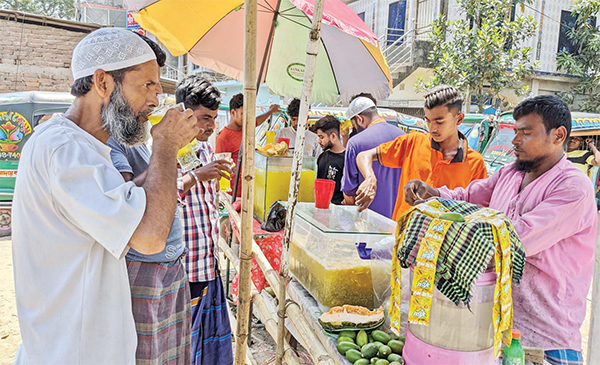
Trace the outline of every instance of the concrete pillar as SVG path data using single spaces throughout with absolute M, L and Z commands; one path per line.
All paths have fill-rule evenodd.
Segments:
M 532 94 L 533 96 L 537 96 L 539 93 L 539 80 L 534 78 L 533 80 L 532 78 L 532 86 L 531 84 L 532 90 Z

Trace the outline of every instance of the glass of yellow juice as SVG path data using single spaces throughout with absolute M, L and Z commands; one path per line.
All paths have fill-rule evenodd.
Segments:
M 276 132 L 274 131 L 267 131 L 266 134 L 266 144 L 270 144 L 274 145 L 275 143 L 275 138 Z
M 231 192 L 230 177 L 221 177 L 219 181 L 219 186 L 220 190 L 227 192 Z M 222 160 L 231 160 L 231 153 L 227 152 L 223 153 L 220 153 L 214 154 L 213 161 Z
M 177 159 L 181 167 L 183 173 L 190 171 L 199 166 L 201 162 L 197 156 L 192 144 L 188 142 L 188 144 L 179 150 L 177 155 Z M 163 106 L 156 109 L 148 116 L 148 120 L 154 125 L 158 124 L 163 118 L 166 113 L 169 109 L 174 108 L 182 112 L 185 110 L 184 103 L 180 103 L 174 106 L 170 105 Z

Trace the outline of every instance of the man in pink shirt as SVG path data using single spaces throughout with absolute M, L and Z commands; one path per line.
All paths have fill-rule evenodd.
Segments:
M 582 364 L 580 328 L 586 313 L 586 299 L 593 273 L 598 213 L 596 207 L 593 187 L 589 178 L 567 159 L 564 146 L 569 137 L 571 128 L 571 115 L 569 109 L 557 96 L 544 95 L 525 100 L 514 109 L 515 126 L 514 149 L 517 160 L 486 179 L 473 181 L 468 187 L 450 190 L 445 187 L 435 189 L 418 180 L 410 181 L 405 188 L 405 199 L 412 206 L 420 200 L 438 196 L 465 201 L 502 211 L 510 218 L 526 250 L 527 260 L 521 284 L 513 288 L 514 315 L 514 327 L 522 331 L 522 345 L 544 348 L 547 361 L 553 364 Z

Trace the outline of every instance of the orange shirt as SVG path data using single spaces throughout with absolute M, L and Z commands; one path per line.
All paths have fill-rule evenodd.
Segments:
M 465 138 L 461 133 L 462 144 L 453 160 L 443 160 L 443 154 L 439 150 L 439 144 L 431 139 L 429 134 L 414 132 L 396 138 L 396 139 L 378 146 L 377 151 L 378 160 L 381 165 L 393 168 L 402 168 L 396 204 L 394 210 L 393 219 L 397 221 L 400 217 L 410 206 L 404 199 L 404 186 L 411 180 L 421 180 L 435 188 L 446 186 L 451 189 L 458 187 L 467 187 L 471 181 L 486 178 L 487 174 L 483 158 L 479 153 L 469 148 Z

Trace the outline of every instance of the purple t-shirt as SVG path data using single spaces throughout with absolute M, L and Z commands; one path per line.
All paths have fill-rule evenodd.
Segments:
M 345 164 L 342 181 L 341 189 L 347 196 L 355 196 L 359 185 L 365 180 L 357 167 L 356 160 L 357 155 L 363 151 L 369 150 L 405 134 L 401 129 L 386 122 L 379 122 L 371 126 L 349 139 L 346 149 L 345 160 Z M 401 169 L 384 167 L 376 161 L 373 161 L 373 169 L 378 182 L 376 195 L 369 209 L 389 218 L 392 217 L 398 193 Z

